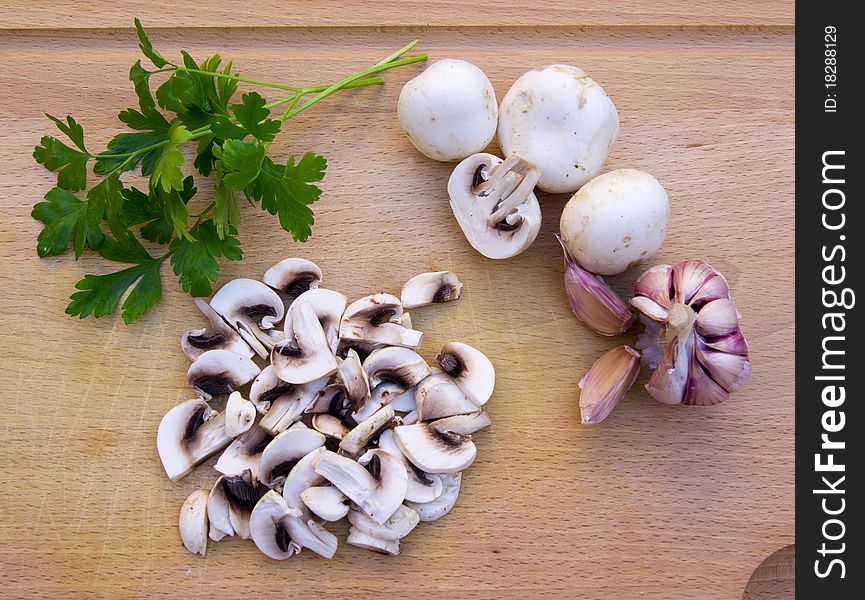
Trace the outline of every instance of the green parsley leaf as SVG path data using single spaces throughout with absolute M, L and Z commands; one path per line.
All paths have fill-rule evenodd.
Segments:
M 122 210 L 123 202 L 122 191 L 123 187 L 117 173 L 112 173 L 104 178 L 87 192 L 87 205 L 91 224 L 96 225 L 105 218 L 112 232 L 117 235 L 127 228 L 122 220 Z
M 273 140 L 280 129 L 282 122 L 267 118 L 270 113 L 269 109 L 265 108 L 266 100 L 259 94 L 255 92 L 250 92 L 242 95 L 242 104 L 232 104 L 232 111 L 242 127 L 250 134 L 262 141 L 268 142 Z
M 143 246 L 132 232 L 127 230 L 122 232 L 115 238 L 106 236 L 99 248 L 98 253 L 109 261 L 134 264 L 143 264 L 151 261 L 154 259 Z
M 238 140 L 227 140 L 222 143 L 219 159 L 216 164 L 218 170 L 222 172 L 225 185 L 236 190 L 242 190 L 258 177 L 266 151 L 263 146 L 255 142 L 245 142 Z
M 106 152 L 97 155 L 93 170 L 97 173 L 107 173 L 118 167 L 127 160 L 127 156 L 133 153 L 168 140 L 168 129 L 156 131 L 144 131 L 136 133 L 122 133 L 117 135 L 108 143 Z M 163 146 L 159 146 L 138 155 L 134 159 L 124 166 L 123 171 L 133 170 L 140 161 L 142 175 L 148 176 L 152 173 L 156 163 L 162 154 Z
M 143 68 L 140 59 L 134 63 L 129 72 L 129 80 L 133 82 L 134 88 L 139 101 L 139 105 L 142 114 L 146 115 L 155 110 L 155 104 L 150 90 L 149 81 L 151 73 Z
M 149 195 L 135 188 L 125 188 L 122 192 L 124 199 L 122 212 L 124 224 L 128 227 L 136 225 L 141 225 L 140 233 L 143 238 L 149 241 L 164 244 L 168 244 L 175 232 L 175 225 L 165 208 L 163 200 L 164 192 L 158 192 L 151 190 Z M 184 205 L 197 193 L 192 176 L 184 178 L 184 186 L 182 190 L 172 192 L 180 197 Z M 188 213 L 183 226 L 188 222 Z
M 105 275 L 87 275 L 74 286 L 80 291 L 72 294 L 66 310 L 67 314 L 84 318 L 91 314 L 98 318 L 113 312 L 123 295 L 132 285 L 136 284 L 122 306 L 122 316 L 126 324 L 133 322 L 160 299 L 162 290 L 159 273 L 162 260 L 152 259 L 147 262 Z
M 169 248 L 172 252 L 171 261 L 174 271 L 180 278 L 180 282 L 184 291 L 196 297 L 210 295 L 212 291 L 211 281 L 215 283 L 220 266 L 216 259 L 223 257 L 229 260 L 236 261 L 243 259 L 240 243 L 234 236 L 236 232 L 232 230 L 224 238 L 220 239 L 215 225 L 212 220 L 206 220 L 193 227 L 190 232 L 194 239 L 177 238 L 172 241 Z
M 71 148 L 53 136 L 43 136 L 40 140 L 40 144 L 34 149 L 33 156 L 36 161 L 52 171 L 58 171 L 57 178 L 57 185 L 65 190 L 77 191 L 85 188 L 87 173 L 86 164 L 91 155 Z
M 215 158 L 213 153 L 214 145 L 217 143 L 213 136 L 209 135 L 198 139 L 197 152 L 196 157 L 194 161 L 194 165 L 199 172 L 204 176 L 209 176 L 213 169 L 213 165 Z
M 225 116 L 221 116 L 211 124 L 211 131 L 214 136 L 215 137 L 222 140 L 234 139 L 241 140 L 248 135 L 247 131 L 241 127 L 235 124 Z
M 236 229 L 240 223 L 240 213 L 235 190 L 227 187 L 223 182 L 221 177 L 217 172 L 213 191 L 214 199 L 214 206 L 212 219 L 216 227 L 217 233 L 221 240 L 231 231 Z
M 323 179 L 327 163 L 323 157 L 307 152 L 296 165 L 294 157 L 290 158 L 285 166 L 275 165 L 267 156 L 262 162 L 260 173 L 254 182 L 245 189 L 245 194 L 250 198 L 261 202 L 261 207 L 270 213 L 278 216 L 283 229 L 291 234 L 296 241 L 306 241 L 311 234 L 311 226 L 314 221 L 312 210 L 307 206 L 318 200 L 322 191 L 312 183 Z
M 86 244 L 95 249 L 102 244 L 104 236 L 97 224 L 91 224 L 89 217 L 87 204 L 66 190 L 56 187 L 46 193 L 44 202 L 37 203 L 32 210 L 31 216 L 45 224 L 37 239 L 37 254 L 41 257 L 61 254 L 67 249 L 70 237 L 74 236 L 73 244 L 76 258 L 80 257 Z
M 163 148 L 161 156 L 155 163 L 150 183 L 155 187 L 161 186 L 165 192 L 182 189 L 184 176 L 181 167 L 185 162 L 185 158 L 179 149 L 180 145 L 190 140 L 191 135 L 185 125 L 176 120 L 172 123 L 168 133 L 169 143 Z
M 67 115 L 65 124 L 62 120 L 47 113 L 44 114 L 55 123 L 59 130 L 63 133 L 83 152 L 87 153 L 84 142 L 84 131 L 82 126 L 71 116 Z
M 158 87 L 156 93 L 156 97 L 159 104 L 164 109 L 180 114 L 186 113 L 186 105 L 193 103 L 195 96 L 194 84 L 191 76 L 185 72 L 176 72 Z
M 159 52 L 154 49 L 139 19 L 135 17 L 134 21 L 139 41 L 139 46 L 142 53 L 146 57 L 158 68 L 162 68 L 170 63 L 161 56 Z

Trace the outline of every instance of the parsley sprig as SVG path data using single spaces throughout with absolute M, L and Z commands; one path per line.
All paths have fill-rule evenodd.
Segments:
M 269 148 L 287 120 L 340 90 L 384 83 L 377 73 L 427 59 L 424 54 L 401 58 L 415 46 L 417 39 L 378 63 L 330 85 L 308 87 L 285 85 L 239 76 L 231 62 L 224 63 L 218 54 L 199 62 L 183 50 L 179 62 L 171 62 L 154 48 L 138 19 L 134 19 L 141 52 L 152 67 L 137 60 L 128 73 L 138 99 L 138 107 L 122 110 L 117 117 L 130 130 L 116 135 L 102 152 L 91 152 L 85 144 L 84 128 L 70 115 L 64 120 L 47 114 L 70 143 L 53 136 L 43 136 L 33 154 L 36 161 L 57 174 L 56 185 L 34 206 L 31 215 L 45 225 L 37 238 L 37 252 L 40 257 L 65 253 L 71 243 L 76 261 L 88 248 L 107 260 L 130 266 L 104 275 L 87 275 L 78 283 L 65 312 L 76 317 L 101 316 L 112 313 L 123 297 L 122 314 L 125 323 L 131 323 L 161 299 L 161 265 L 168 259 L 184 291 L 195 297 L 210 295 L 222 260 L 239 261 L 243 256 L 236 233 L 240 222 L 239 198 L 242 193 L 249 203 L 278 217 L 281 227 L 300 243 L 308 239 L 314 220 L 311 206 L 322 193 L 316 183 L 324 179 L 326 159 L 311 152 L 283 161 L 271 157 Z M 196 187 L 182 148 L 195 144 L 194 168 L 201 176 L 214 178 L 213 199 L 202 208 L 195 207 Z M 254 90 L 235 96 L 240 83 L 286 91 L 287 95 L 270 102 Z M 149 179 L 147 190 L 123 185 L 122 174 L 137 169 Z M 153 256 L 139 238 L 165 251 Z

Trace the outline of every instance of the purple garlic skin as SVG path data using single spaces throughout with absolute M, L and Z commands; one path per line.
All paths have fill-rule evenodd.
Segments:
M 645 388 L 652 397 L 663 403 L 708 406 L 719 404 L 744 385 L 750 376 L 751 368 L 747 343 L 739 328 L 740 315 L 731 300 L 729 287 L 724 277 L 704 261 L 688 259 L 673 266 L 661 265 L 650 268 L 636 281 L 631 306 L 637 310 L 646 326 L 645 332 L 638 337 L 637 346 L 643 353 L 643 361 L 655 370 Z

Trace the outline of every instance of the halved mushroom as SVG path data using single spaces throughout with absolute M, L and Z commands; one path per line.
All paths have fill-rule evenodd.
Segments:
M 218 349 L 204 352 L 191 364 L 187 372 L 187 381 L 199 395 L 208 400 L 220 396 L 227 396 L 250 381 L 260 373 L 260 369 L 250 358 L 227 350 Z
M 225 415 L 214 410 L 202 399 L 198 398 L 184 402 L 169 410 L 161 420 L 157 433 L 157 446 L 159 455 L 166 473 L 172 481 L 177 481 L 189 473 L 196 466 L 228 445 L 232 439 L 225 433 Z
M 347 544 L 374 551 L 383 554 L 395 556 L 400 554 L 399 540 L 382 540 L 366 534 L 354 527 L 350 527 L 346 542 Z
M 364 297 L 354 302 L 347 307 L 341 319 L 339 335 L 341 339 L 350 340 L 356 340 L 415 348 L 419 347 L 423 333 L 409 328 L 402 323 L 403 315 L 403 307 L 399 299 L 390 294 L 380 293 Z
M 283 302 L 273 290 L 261 282 L 245 278 L 240 278 L 228 282 L 218 290 L 211 299 L 210 306 L 225 319 L 262 358 L 266 358 L 267 354 L 274 346 L 275 340 L 264 331 L 272 329 L 283 318 L 285 309 Z
M 391 424 L 395 415 L 393 408 L 390 406 L 384 406 L 358 425 L 342 438 L 339 445 L 340 449 L 354 456 L 361 454 L 370 441 Z
M 397 384 L 405 391 L 416 385 L 432 373 L 430 368 L 424 359 L 411 349 L 395 346 L 390 346 L 375 351 L 369 355 L 362 365 L 368 376 L 371 387 L 376 388 L 383 382 L 389 382 Z
M 313 463 L 314 470 L 333 484 L 375 521 L 382 525 L 402 505 L 408 481 L 405 468 L 397 458 L 382 450 L 370 450 L 360 458 L 358 462 L 330 451 L 325 451 L 318 456 Z
M 361 410 L 367 403 L 370 397 L 370 385 L 367 373 L 356 351 L 352 349 L 347 352 L 346 357 L 339 366 L 337 372 L 337 377 L 339 381 L 344 388 L 348 407 L 355 411 Z
M 413 308 L 436 303 L 443 303 L 458 299 L 463 285 L 453 272 L 445 271 L 423 273 L 415 276 L 403 285 L 400 299 L 404 308 Z
M 342 421 L 339 417 L 326 413 L 322 413 L 313 415 L 311 422 L 313 429 L 328 437 L 341 440 L 348 434 L 350 430 Z
M 339 343 L 339 334 L 340 320 L 347 306 L 347 297 L 339 292 L 322 288 L 309 290 L 298 296 L 286 312 L 284 330 L 286 337 L 290 336 L 293 329 L 292 321 L 297 310 L 295 307 L 300 305 L 304 302 L 309 302 L 312 306 L 325 334 L 332 352 L 336 353 Z
M 208 491 L 201 489 L 193 492 L 188 496 L 181 508 L 179 519 L 179 529 L 182 542 L 189 552 L 205 556 L 207 541 L 207 509 Z
M 484 405 L 492 395 L 495 383 L 495 370 L 489 358 L 477 349 L 465 343 L 453 341 L 445 344 L 436 358 L 443 371 L 450 375 L 471 400 L 480 406 Z
M 348 512 L 348 520 L 355 529 L 375 538 L 388 541 L 397 541 L 405 537 L 421 522 L 418 513 L 413 509 L 402 504 L 388 520 L 381 524 L 376 522 L 361 511 L 354 509 Z
M 312 305 L 308 301 L 292 305 L 294 310 L 290 333 L 286 333 L 286 339 L 274 347 L 271 356 L 271 362 L 277 376 L 286 382 L 301 384 L 332 374 L 337 368 L 336 358 L 331 350 L 322 327 Z
M 348 413 L 349 407 L 344 385 L 337 383 L 328 385 L 319 391 L 312 403 L 304 411 L 310 414 L 329 414 L 340 418 L 344 416 Z
M 262 452 L 269 443 L 273 439 L 267 431 L 258 426 L 253 426 L 250 430 L 233 441 L 220 456 L 214 466 L 215 470 L 225 475 L 232 476 L 242 474 L 244 470 L 250 470 L 253 483 L 259 480 L 259 466 Z
M 267 556 L 276 560 L 284 560 L 300 551 L 300 546 L 291 539 L 288 529 L 288 521 L 293 518 L 300 517 L 301 512 L 288 506 L 283 498 L 275 492 L 270 490 L 258 500 L 251 514 L 249 526 L 252 540 L 261 552 Z
M 254 352 L 233 328 L 229 326 L 221 316 L 211 308 L 207 302 L 200 298 L 195 298 L 195 304 L 199 309 L 210 321 L 212 333 L 205 328 L 200 328 L 189 330 L 182 335 L 181 344 L 182 351 L 193 361 L 208 350 L 219 349 L 226 350 L 249 357 L 253 356 Z
M 317 516 L 326 521 L 337 521 L 348 515 L 349 509 L 346 496 L 337 488 L 333 486 L 315 486 L 304 490 L 301 494 L 301 499 L 309 510 Z
M 443 486 L 442 493 L 432 501 L 422 503 L 410 502 L 406 504 L 418 513 L 421 521 L 428 522 L 435 521 L 448 514 L 455 504 L 459 494 L 462 474 L 460 473 L 444 474 L 440 475 Z
M 446 431 L 439 431 L 434 422 L 399 426 L 394 429 L 395 440 L 406 457 L 417 467 L 423 471 L 430 473 L 454 473 L 462 471 L 471 465 L 475 458 L 477 450 L 469 435 Z
M 416 467 L 409 461 L 405 457 L 395 440 L 392 429 L 387 429 L 380 434 L 378 441 L 378 447 L 401 460 L 407 470 L 408 482 L 404 500 L 414 502 L 430 502 L 439 496 L 442 491 L 442 483 L 439 475 L 426 473 Z
M 325 437 L 320 433 L 310 428 L 303 428 L 284 431 L 275 437 L 263 451 L 259 467 L 259 478 L 262 484 L 281 491 L 286 477 L 299 460 L 312 451 L 324 445 Z
M 251 471 L 247 469 L 237 476 L 222 476 L 218 478 L 210 492 L 207 501 L 207 512 L 210 525 L 209 535 L 212 540 L 219 541 L 226 536 L 238 535 L 242 539 L 249 539 L 250 535 L 249 526 L 249 521 L 252 511 L 259 499 L 258 491 L 253 481 Z
M 444 373 L 430 375 L 418 384 L 415 393 L 416 404 L 420 420 L 427 421 L 441 418 L 478 412 L 481 408 L 471 400 L 457 383 L 448 375 Z
M 448 191 L 451 207 L 459 225 L 470 244 L 484 256 L 494 259 L 505 259 L 519 254 L 529 247 L 538 235 L 541 222 L 541 213 L 538 201 L 533 190 L 541 174 L 535 166 L 514 154 L 503 160 L 491 154 L 480 153 L 468 157 L 457 165 L 448 181 Z
M 225 432 L 229 437 L 234 438 L 244 433 L 250 429 L 254 423 L 256 412 L 255 406 L 248 400 L 244 399 L 239 391 L 235 391 L 230 394 L 225 407 Z
M 322 280 L 322 270 L 314 263 L 306 259 L 293 257 L 285 259 L 272 266 L 264 273 L 263 280 L 265 284 L 291 297 L 296 298 L 309 290 L 318 288 Z
M 283 382 L 275 389 L 282 392 L 271 401 L 270 407 L 260 421 L 259 425 L 274 435 L 286 430 L 291 425 L 296 423 L 326 385 L 329 377 L 325 376 L 305 384 L 290 384 Z M 272 395 L 265 393 L 265 397 L 273 397 Z

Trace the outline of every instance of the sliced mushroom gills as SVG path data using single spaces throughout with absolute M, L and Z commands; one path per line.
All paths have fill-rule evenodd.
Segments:
M 350 523 L 347 544 L 389 555 L 400 554 L 400 542 L 421 522 L 438 520 L 450 511 L 458 497 L 462 472 L 472 464 L 478 450 L 471 436 L 492 423 L 484 408 L 495 387 L 495 369 L 486 355 L 462 342 L 448 342 L 430 362 L 418 352 L 424 333 L 414 329 L 407 309 L 458 300 L 464 284 L 449 270 L 419 274 L 405 283 L 399 296 L 379 292 L 350 302 L 345 295 L 322 286 L 321 268 L 304 258 L 287 258 L 267 270 L 262 282 L 244 278 L 228 282 L 207 302 L 198 298 L 196 304 L 209 323 L 183 333 L 180 347 L 191 361 L 186 378 L 198 397 L 175 406 L 163 417 L 157 432 L 157 448 L 167 476 L 176 482 L 218 452 L 212 489 L 194 491 L 182 506 L 179 523 L 182 540 L 188 551 L 205 555 L 208 538 L 215 543 L 227 537 L 249 539 L 268 557 L 281 561 L 305 549 L 329 559 L 336 553 L 338 540 L 324 525 L 345 519 Z

